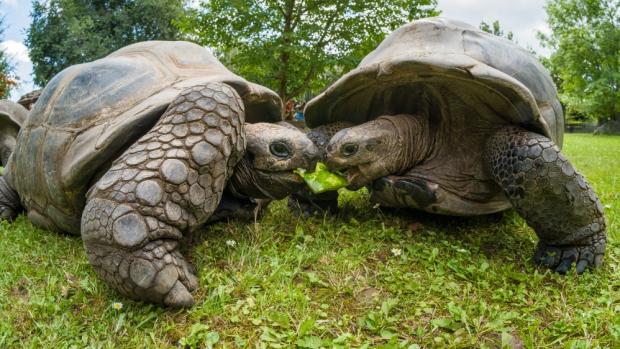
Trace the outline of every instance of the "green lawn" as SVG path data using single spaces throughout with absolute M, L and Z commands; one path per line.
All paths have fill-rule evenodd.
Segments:
M 365 192 L 342 195 L 340 216 L 298 220 L 287 211 L 283 201 L 272 205 L 268 214 L 255 224 L 219 224 L 204 230 L 205 240 L 189 253 L 199 272 L 200 284 L 195 308 L 185 311 L 171 311 L 122 298 L 98 279 L 88 264 L 80 240 L 33 228 L 23 217 L 13 224 L 0 224 L 0 348 L 135 347 L 291 347 L 320 348 L 379 347 L 388 348 L 455 347 L 618 348 L 620 334 L 620 138 L 570 134 L 566 136 L 565 153 L 594 186 L 605 207 L 608 222 L 609 242 L 604 266 L 595 272 L 563 277 L 535 267 L 531 261 L 536 241 L 535 235 L 514 212 L 468 219 L 382 211 L 369 204 Z M 227 240 L 235 240 L 235 246 L 229 246 Z

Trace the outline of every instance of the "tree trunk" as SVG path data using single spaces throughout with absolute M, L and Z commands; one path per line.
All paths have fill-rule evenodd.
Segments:
M 292 22 L 295 5 L 295 0 L 288 0 L 284 3 L 285 7 L 283 10 L 284 14 L 284 26 L 281 37 L 282 37 L 282 51 L 279 58 L 281 64 L 278 75 L 279 85 L 278 93 L 283 102 L 287 102 L 288 72 L 289 62 L 290 56 L 289 52 L 292 32 Z

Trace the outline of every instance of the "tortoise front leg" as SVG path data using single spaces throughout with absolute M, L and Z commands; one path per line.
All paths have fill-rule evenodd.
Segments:
M 409 208 L 424 209 L 437 201 L 437 195 L 436 193 L 437 185 L 415 177 L 406 175 L 398 176 L 393 175 L 382 177 L 373 182 L 371 189 L 371 201 L 385 207 L 402 208 Z
M 178 249 L 183 234 L 204 224 L 218 206 L 226 183 L 244 150 L 243 129 L 244 115 L 242 101 L 232 88 L 224 84 L 212 83 L 185 90 L 174 100 L 155 127 L 132 146 L 114 162 L 110 170 L 96 183 L 91 191 L 82 217 L 81 232 L 88 257 L 96 272 L 111 286 L 130 297 L 176 307 L 191 306 L 194 301 L 190 292 L 197 288 L 197 280 L 192 269 Z
M 488 169 L 518 212 L 535 231 L 540 239 L 535 256 L 535 261 L 560 273 L 566 273 L 574 262 L 578 273 L 582 273 L 586 268 L 599 266 L 602 262 L 606 244 L 606 226 L 602 207 L 592 188 L 563 155 L 553 141 L 546 137 L 514 127 L 507 127 L 497 132 L 487 143 L 486 156 Z
M 19 213 L 23 211 L 18 193 L 10 186 L 4 176 L 0 176 L 0 220 L 4 220 L 13 221 L 17 217 Z
M 337 191 L 332 191 L 319 194 L 314 194 L 309 189 L 305 188 L 290 195 L 288 199 L 288 207 L 291 212 L 299 216 L 309 217 L 315 215 L 322 215 L 326 213 L 333 214 L 338 211 L 338 197 L 339 195 Z

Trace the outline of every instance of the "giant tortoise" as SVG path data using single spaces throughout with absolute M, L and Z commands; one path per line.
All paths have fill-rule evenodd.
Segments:
M 602 263 L 606 242 L 606 226 L 602 207 L 592 188 L 559 150 L 562 144 L 564 120 L 556 89 L 548 72 L 531 53 L 510 41 L 484 32 L 462 22 L 440 18 L 430 18 L 413 22 L 398 29 L 390 35 L 352 71 L 345 75 L 309 103 L 305 111 L 306 122 L 312 127 L 347 121 L 357 126 L 342 129 L 332 137 L 326 147 L 327 164 L 331 170 L 346 170 L 351 190 L 370 185 L 371 199 L 387 207 L 408 207 L 439 214 L 467 216 L 493 213 L 514 207 L 535 231 L 540 239 L 534 261 L 564 274 L 574 262 L 578 273 Z
M 274 92 L 231 73 L 204 48 L 191 43 L 154 41 L 130 45 L 94 62 L 69 67 L 53 78 L 45 88 L 23 125 L 12 154 L 0 179 L 0 208 L 14 216 L 23 205 L 31 222 L 43 228 L 81 235 L 90 262 L 98 274 L 109 284 L 126 296 L 171 306 L 189 306 L 194 303 L 190 292 L 197 288 L 197 280 L 178 248 L 184 233 L 198 229 L 211 217 L 225 195 L 227 200 L 251 198 L 279 199 L 303 186 L 303 182 L 292 170 L 301 167 L 311 167 L 319 151 L 302 132 L 290 127 L 274 124 L 281 117 L 281 101 Z

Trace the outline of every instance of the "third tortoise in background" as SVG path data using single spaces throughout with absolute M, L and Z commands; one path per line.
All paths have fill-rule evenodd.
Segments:
M 349 122 L 357 125 L 338 131 L 326 147 L 327 164 L 332 170 L 347 170 L 351 190 L 370 185 L 373 201 L 389 207 L 408 207 L 439 214 L 468 216 L 497 212 L 514 206 L 540 238 L 534 260 L 563 274 L 576 262 L 578 272 L 601 264 L 606 244 L 605 221 L 601 204 L 590 186 L 561 153 L 564 120 L 556 89 L 548 73 L 532 54 L 509 41 L 483 32 L 465 23 L 441 18 L 431 18 L 413 22 L 398 29 L 390 35 L 352 71 L 344 76 L 308 104 L 305 115 L 308 126 L 315 127 L 340 122 Z
M 5 167 L 11 154 L 15 147 L 19 130 L 25 121 L 28 115 L 28 110 L 20 104 L 7 100 L 0 100 L 0 164 Z

